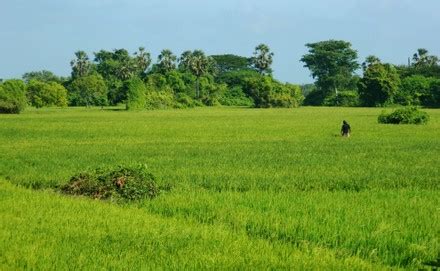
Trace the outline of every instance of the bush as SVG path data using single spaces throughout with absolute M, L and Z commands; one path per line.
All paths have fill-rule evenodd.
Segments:
M 387 114 L 384 111 L 378 118 L 378 122 L 386 124 L 426 124 L 429 119 L 429 115 L 425 112 L 417 110 L 417 108 L 413 107 L 407 107 L 405 108 L 396 109 L 394 112 Z
M 20 80 L 8 80 L 1 84 L 0 85 L 0 113 L 4 113 L 17 114 L 24 110 L 27 105 L 26 88 L 24 82 Z
M 155 198 L 159 193 L 159 189 L 156 184 L 155 178 L 147 169 L 146 165 L 137 165 L 139 166 L 108 168 L 102 168 L 87 172 L 80 173 L 71 177 L 68 183 L 60 187 L 60 189 L 63 193 L 71 195 L 81 195 L 97 199 L 135 200 L 147 198 Z

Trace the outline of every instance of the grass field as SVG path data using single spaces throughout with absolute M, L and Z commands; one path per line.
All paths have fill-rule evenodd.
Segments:
M 19 115 L 0 115 L 0 269 L 185 269 L 257 268 L 262 269 L 408 269 L 427 268 L 427 263 L 440 259 L 440 110 L 425 110 L 432 117 L 428 125 L 379 125 L 376 118 L 382 110 L 374 108 L 322 108 L 304 107 L 296 109 L 201 108 L 196 109 L 135 112 L 81 108 L 29 110 Z M 172 188 L 152 200 L 123 205 L 61 195 L 53 190 L 55 186 L 68 182 L 69 177 L 84 170 L 104 166 L 125 165 L 144 162 L 159 179 L 159 183 Z M 349 139 L 338 136 L 341 123 L 344 118 L 351 124 L 353 133 Z

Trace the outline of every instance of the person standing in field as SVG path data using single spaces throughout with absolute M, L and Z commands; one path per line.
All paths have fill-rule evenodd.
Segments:
M 344 120 L 343 119 L 343 124 L 341 128 L 341 135 L 344 137 L 350 137 L 351 128 L 349 124 Z

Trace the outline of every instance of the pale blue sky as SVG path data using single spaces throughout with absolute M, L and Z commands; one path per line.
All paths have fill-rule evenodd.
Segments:
M 103 49 L 127 48 L 132 53 L 140 46 L 146 47 L 155 61 L 161 49 L 168 48 L 178 55 L 185 49 L 202 49 L 209 54 L 232 53 L 249 57 L 258 43 L 267 43 L 275 53 L 273 69 L 275 77 L 283 81 L 298 83 L 312 82 L 309 72 L 298 60 L 307 52 L 304 43 L 330 39 L 341 39 L 350 41 L 359 52 L 360 62 L 369 54 L 377 55 L 384 61 L 403 65 L 418 47 L 427 48 L 432 54 L 440 55 L 440 0 L 273 0 L 269 1 L 255 0 L 83 0 L 0 0 L 0 78 L 20 77 L 24 72 L 48 69 L 59 75 L 68 75 L 70 71 L 69 63 L 76 50 L 85 50 L 93 59 L 93 52 Z

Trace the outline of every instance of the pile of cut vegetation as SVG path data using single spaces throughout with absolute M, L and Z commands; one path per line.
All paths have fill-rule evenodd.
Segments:
M 129 201 L 156 197 L 159 193 L 159 189 L 155 181 L 155 177 L 150 173 L 145 165 L 138 165 L 134 166 L 124 167 L 120 166 L 113 168 L 100 168 L 90 171 L 80 173 L 71 177 L 68 183 L 60 187 L 60 189 L 63 193 L 71 195 L 80 195 L 90 197 L 96 199 L 104 199 L 125 200 Z
M 415 107 L 406 107 L 404 108 L 400 108 L 388 114 L 384 112 L 378 117 L 378 122 L 385 124 L 425 124 L 429 121 L 429 116 L 426 112 L 420 111 Z

